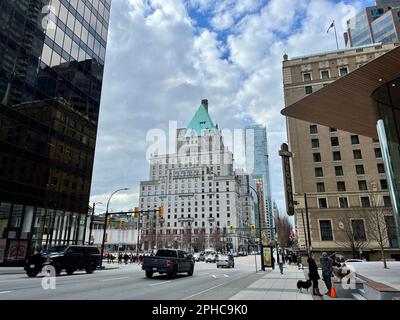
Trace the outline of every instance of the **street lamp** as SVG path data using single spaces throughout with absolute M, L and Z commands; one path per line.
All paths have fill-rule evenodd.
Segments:
M 126 191 L 130 189 L 126 188 L 122 188 L 124 189 L 119 189 L 113 192 L 110 196 L 107 203 L 106 212 L 104 222 L 104 228 L 102 244 L 101 249 L 101 256 L 100 267 L 102 267 L 103 257 L 104 247 L 106 235 L 107 223 L 108 214 L 109 207 L 109 203 L 114 194 L 121 191 Z
M 91 219 L 89 234 L 89 239 L 88 243 L 90 246 L 91 242 L 92 230 L 93 230 L 94 220 L 95 208 L 96 204 L 102 204 L 102 202 L 96 202 L 98 203 L 93 203 L 93 205 Z

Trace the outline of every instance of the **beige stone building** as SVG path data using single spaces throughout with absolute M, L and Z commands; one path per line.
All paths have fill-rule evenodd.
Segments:
M 332 253 L 341 252 L 347 257 L 358 257 L 361 253 L 364 258 L 373 260 L 380 259 L 379 244 L 376 240 L 376 225 L 371 217 L 378 216 L 381 223 L 380 229 L 384 231 L 385 246 L 388 250 L 388 257 L 397 258 L 399 253 L 386 176 L 379 141 L 369 138 L 292 118 L 287 118 L 287 130 L 289 147 L 292 154 L 292 171 L 294 199 L 297 203 L 295 211 L 295 223 L 300 247 L 305 248 L 307 244 L 318 255 L 324 251 Z M 382 45 L 375 45 L 366 46 L 290 59 L 286 54 L 283 63 L 283 74 L 285 105 L 289 106 L 312 93 L 394 48 L 396 44 Z M 305 194 L 307 200 L 311 246 L 308 240 Z

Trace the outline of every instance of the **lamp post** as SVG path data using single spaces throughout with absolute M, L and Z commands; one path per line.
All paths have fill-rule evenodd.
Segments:
M 109 203 L 114 194 L 121 191 L 126 191 L 130 189 L 126 188 L 122 188 L 124 189 L 119 189 L 113 192 L 110 196 L 107 203 L 106 212 L 104 222 L 104 228 L 102 244 L 101 249 L 101 256 L 100 267 L 102 267 L 103 257 L 105 240 L 106 236 L 107 223 L 107 219 L 109 214 L 108 212 L 109 208 Z
M 95 208 L 96 204 L 102 204 L 102 202 L 96 202 L 98 203 L 93 203 L 93 205 L 91 219 L 89 234 L 89 238 L 88 242 L 89 246 L 91 243 L 92 229 L 93 231 L 94 220 Z
M 265 267 L 263 259 L 263 251 L 262 238 L 261 240 L 262 235 L 261 222 L 261 217 L 260 202 L 259 195 L 256 189 L 249 184 L 248 183 L 248 187 L 253 190 L 256 194 L 257 198 L 258 211 L 259 223 L 259 240 L 261 244 L 260 247 L 261 264 L 261 268 L 264 272 L 265 271 Z

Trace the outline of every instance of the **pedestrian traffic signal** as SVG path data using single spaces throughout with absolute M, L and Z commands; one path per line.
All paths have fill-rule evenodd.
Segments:
M 234 226 L 232 225 L 228 226 L 230 227 L 230 233 L 233 233 L 234 231 Z
M 163 216 L 164 212 L 164 208 L 163 207 L 159 207 L 159 219 L 163 219 L 164 218 L 164 214 Z

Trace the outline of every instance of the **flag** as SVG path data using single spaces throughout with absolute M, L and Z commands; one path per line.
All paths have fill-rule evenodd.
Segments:
M 334 27 L 335 27 L 335 21 L 333 21 L 329 28 L 328 27 L 327 33 L 329 33 L 330 29 Z

